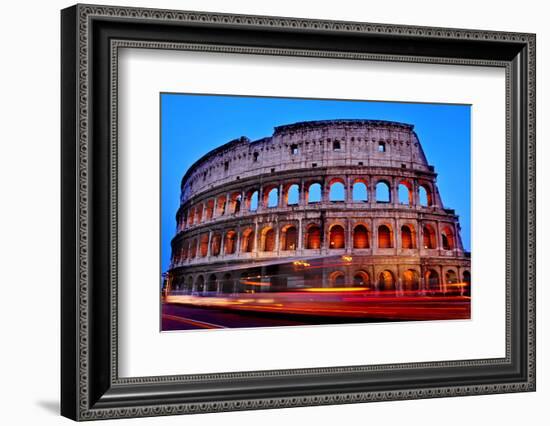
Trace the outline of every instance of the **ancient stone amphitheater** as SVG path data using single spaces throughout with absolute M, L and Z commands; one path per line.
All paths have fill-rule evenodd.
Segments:
M 272 136 L 253 141 L 245 137 L 231 141 L 211 151 L 192 165 L 181 181 L 181 204 L 176 216 L 177 232 L 172 241 L 172 258 L 167 281 L 167 291 L 211 295 L 230 293 L 280 291 L 312 287 L 365 287 L 377 294 L 468 294 L 470 281 L 470 255 L 463 250 L 458 217 L 452 209 L 445 208 L 436 185 L 436 171 L 428 162 L 412 125 L 398 122 L 353 119 L 300 122 L 276 127 Z

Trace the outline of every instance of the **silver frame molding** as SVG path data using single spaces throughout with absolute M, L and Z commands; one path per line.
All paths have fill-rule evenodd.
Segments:
M 61 289 L 62 341 L 61 414 L 75 420 L 84 420 L 258 409 L 530 391 L 535 391 L 535 35 L 531 34 L 255 16 L 87 5 L 77 5 L 62 11 L 62 277 Z M 505 68 L 506 74 L 506 352 L 505 358 L 437 362 L 334 367 L 211 374 L 118 378 L 117 273 L 117 171 L 118 53 L 120 48 L 183 50 L 281 56 L 300 56 L 377 61 L 414 62 Z

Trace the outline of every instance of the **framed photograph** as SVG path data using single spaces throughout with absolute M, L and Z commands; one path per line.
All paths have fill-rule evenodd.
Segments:
M 535 390 L 535 35 L 531 34 L 131 8 L 77 5 L 61 12 L 62 41 L 62 370 L 61 413 L 69 419 L 84 420 L 471 395 Z

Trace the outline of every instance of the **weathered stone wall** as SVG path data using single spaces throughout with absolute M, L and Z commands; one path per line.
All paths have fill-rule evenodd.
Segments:
M 362 120 L 332 120 L 330 121 L 307 122 L 277 127 L 272 137 L 268 137 L 257 141 L 251 141 L 246 137 L 227 143 L 197 161 L 186 174 L 182 181 L 182 202 L 222 184 L 230 183 L 236 180 L 270 173 L 318 167 L 347 166 L 382 167 L 406 167 L 412 170 L 430 171 L 430 168 L 412 125 L 384 121 Z M 385 152 L 379 151 L 383 147 Z

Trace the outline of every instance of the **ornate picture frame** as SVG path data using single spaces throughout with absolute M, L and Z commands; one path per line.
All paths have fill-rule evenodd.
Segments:
M 61 186 L 62 194 L 61 371 L 61 414 L 75 420 L 85 420 L 242 410 L 530 391 L 535 391 L 535 34 L 517 33 L 254 16 L 87 5 L 76 5 L 61 12 L 62 90 L 62 163 Z M 498 67 L 506 71 L 506 177 L 506 261 L 506 328 L 505 357 L 492 358 L 311 368 L 143 377 L 120 377 L 118 350 L 118 298 L 117 275 L 118 243 L 117 127 L 118 52 L 121 48 L 181 50 L 341 59 Z

